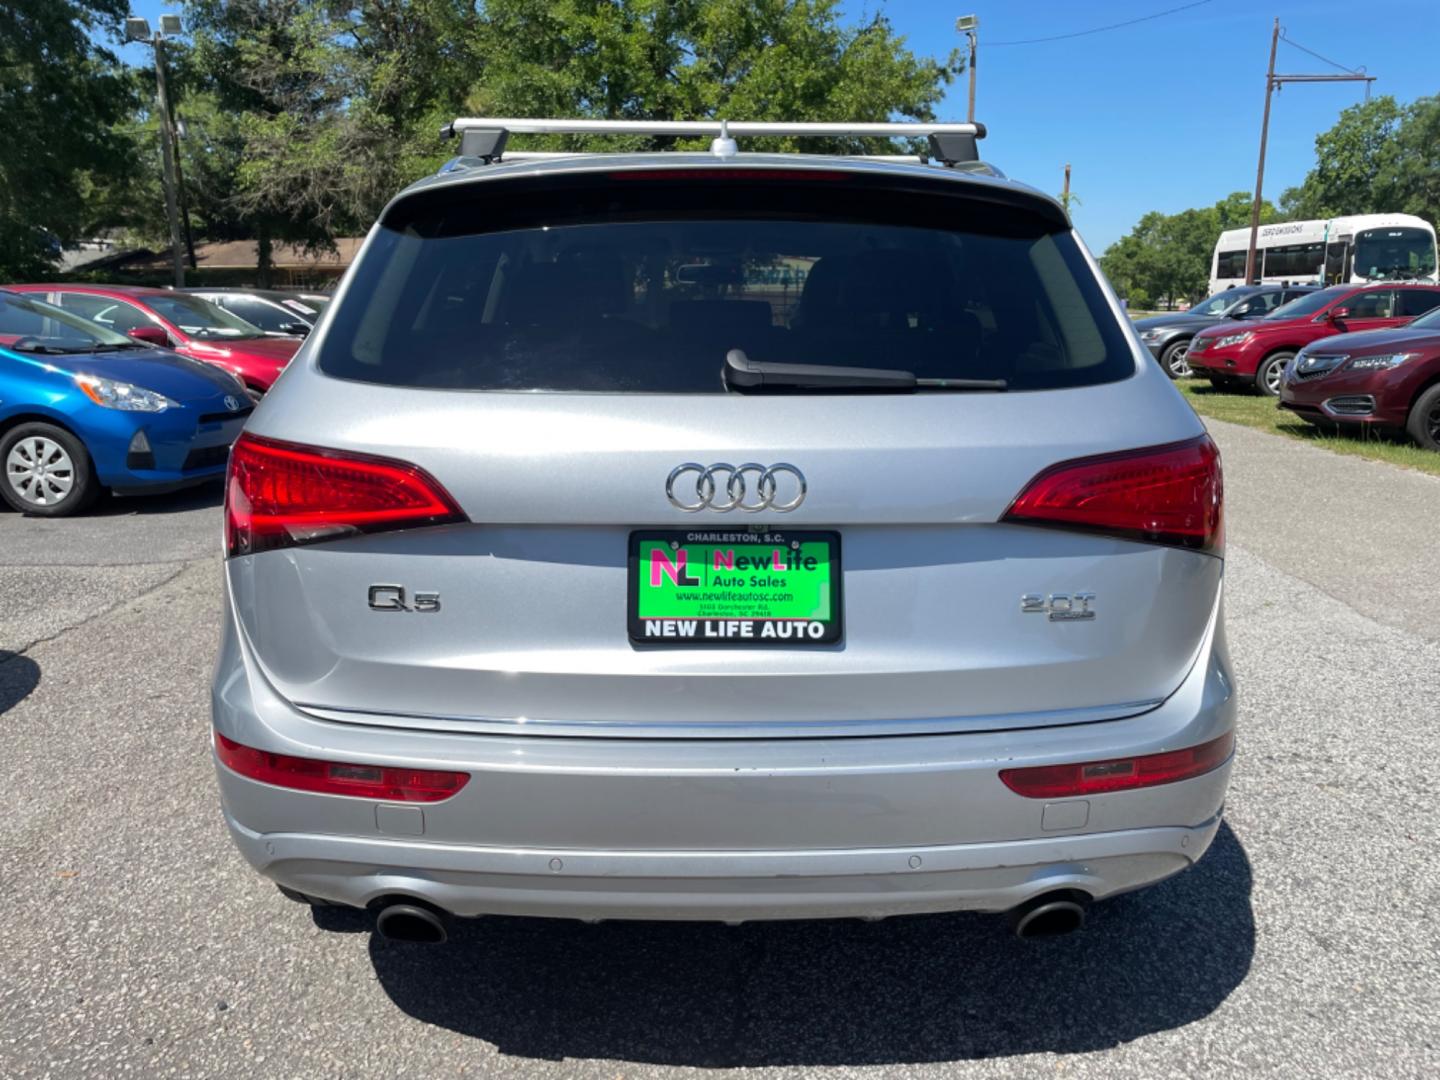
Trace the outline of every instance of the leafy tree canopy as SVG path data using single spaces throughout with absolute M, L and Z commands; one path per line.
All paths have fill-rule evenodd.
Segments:
M 1334 126 L 1316 138 L 1316 164 L 1299 187 L 1286 189 L 1281 198 L 1281 205 L 1286 216 L 1293 219 L 1326 218 L 1346 214 L 1371 212 L 1378 195 L 1377 182 L 1394 152 L 1395 135 L 1403 113 L 1394 98 L 1387 95 L 1345 109 Z
M 843 25 L 836 0 L 488 0 L 482 26 L 483 75 L 471 100 L 478 110 L 502 115 L 581 116 L 618 119 L 887 120 L 897 116 L 928 120 L 962 64 L 957 52 L 942 61 L 915 56 L 882 15 L 872 15 L 859 25 Z M 865 142 L 837 139 L 826 144 L 806 139 L 808 150 L 858 151 Z M 756 149 L 795 150 L 794 139 L 747 140 Z M 629 146 L 687 145 L 684 139 L 630 139 Z M 572 137 L 549 141 L 553 145 L 580 149 L 594 140 Z M 628 144 L 608 138 L 601 145 L 616 147 Z
M 1147 307 L 1160 299 L 1199 298 L 1207 288 L 1215 243 L 1221 231 L 1249 224 L 1252 197 L 1243 192 L 1235 192 L 1208 208 L 1192 209 L 1169 215 L 1151 211 L 1142 217 L 1133 230 L 1110 247 L 1100 259 L 1104 271 L 1120 294 L 1128 297 L 1133 308 Z M 1274 221 L 1278 215 L 1269 201 L 1262 203 L 1261 222 Z
M 1287 218 L 1327 217 L 1344 214 L 1402 212 L 1418 215 L 1433 223 L 1440 220 L 1440 95 L 1421 98 L 1402 107 L 1387 95 L 1345 110 L 1336 125 L 1316 138 L 1317 163 L 1299 187 L 1288 189 L 1281 198 Z
M 135 86 L 112 52 L 95 42 L 98 37 L 117 41 L 120 22 L 127 9 L 126 0 L 3 0 L 0 4 L 0 148 L 0 280 L 21 280 L 45 273 L 58 253 L 57 245 L 83 236 L 92 224 L 88 216 L 86 175 L 96 168 L 126 171 L 131 167 L 126 140 L 112 128 L 135 109 Z

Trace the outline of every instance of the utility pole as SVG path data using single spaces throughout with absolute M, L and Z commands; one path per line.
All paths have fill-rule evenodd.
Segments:
M 1258 230 L 1262 203 L 1262 193 L 1272 92 L 1278 92 L 1285 83 L 1364 82 L 1368 101 L 1370 85 L 1377 78 L 1366 74 L 1364 68 L 1353 70 L 1341 68 L 1348 74 L 1275 74 L 1276 48 L 1282 35 L 1278 16 L 1274 21 L 1266 81 L 1266 93 L 1264 106 L 1255 192 L 1252 208 L 1249 244 L 1247 250 L 1245 280 L 1248 285 L 1259 277 L 1257 261 Z
M 1066 163 L 1064 167 L 1064 181 L 1061 199 L 1062 205 L 1068 214 L 1070 202 L 1071 163 Z
M 975 123 L 975 111 L 977 55 L 978 16 L 972 14 L 959 17 L 956 22 L 956 30 L 966 34 L 968 42 L 968 97 L 967 122 Z

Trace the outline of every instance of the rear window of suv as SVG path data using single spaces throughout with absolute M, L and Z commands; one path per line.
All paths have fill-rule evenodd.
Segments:
M 1054 389 L 1117 381 L 1136 372 L 1134 353 L 1070 231 L 1051 216 L 932 181 L 905 189 L 848 173 L 732 171 L 722 178 L 668 170 L 443 185 L 394 203 L 364 253 L 319 350 L 318 367 L 333 377 L 398 386 L 493 391 L 722 393 L 726 352 L 740 348 L 754 361 L 898 368 L 929 378 L 1005 379 L 1012 390 Z

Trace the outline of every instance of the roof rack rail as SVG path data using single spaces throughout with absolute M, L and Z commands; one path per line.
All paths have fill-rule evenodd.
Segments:
M 460 157 L 490 164 L 502 160 L 509 134 L 629 134 L 712 137 L 710 151 L 718 156 L 730 156 L 738 152 L 737 137 L 771 136 L 778 137 L 927 138 L 931 157 L 947 166 L 979 164 L 977 140 L 986 136 L 986 127 L 980 123 L 878 122 L 786 122 L 707 120 L 698 121 L 500 118 L 458 118 L 441 128 L 441 138 L 460 136 Z M 511 160 L 578 156 L 581 152 L 523 152 L 510 155 Z M 892 155 L 874 155 L 881 160 L 918 160 L 922 158 Z

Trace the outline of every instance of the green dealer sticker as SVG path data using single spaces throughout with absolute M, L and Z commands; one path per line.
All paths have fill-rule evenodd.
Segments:
M 839 535 L 831 532 L 747 531 L 694 531 L 632 532 L 629 563 L 629 635 L 635 643 L 674 645 L 704 644 L 784 646 L 830 644 L 841 639 Z

